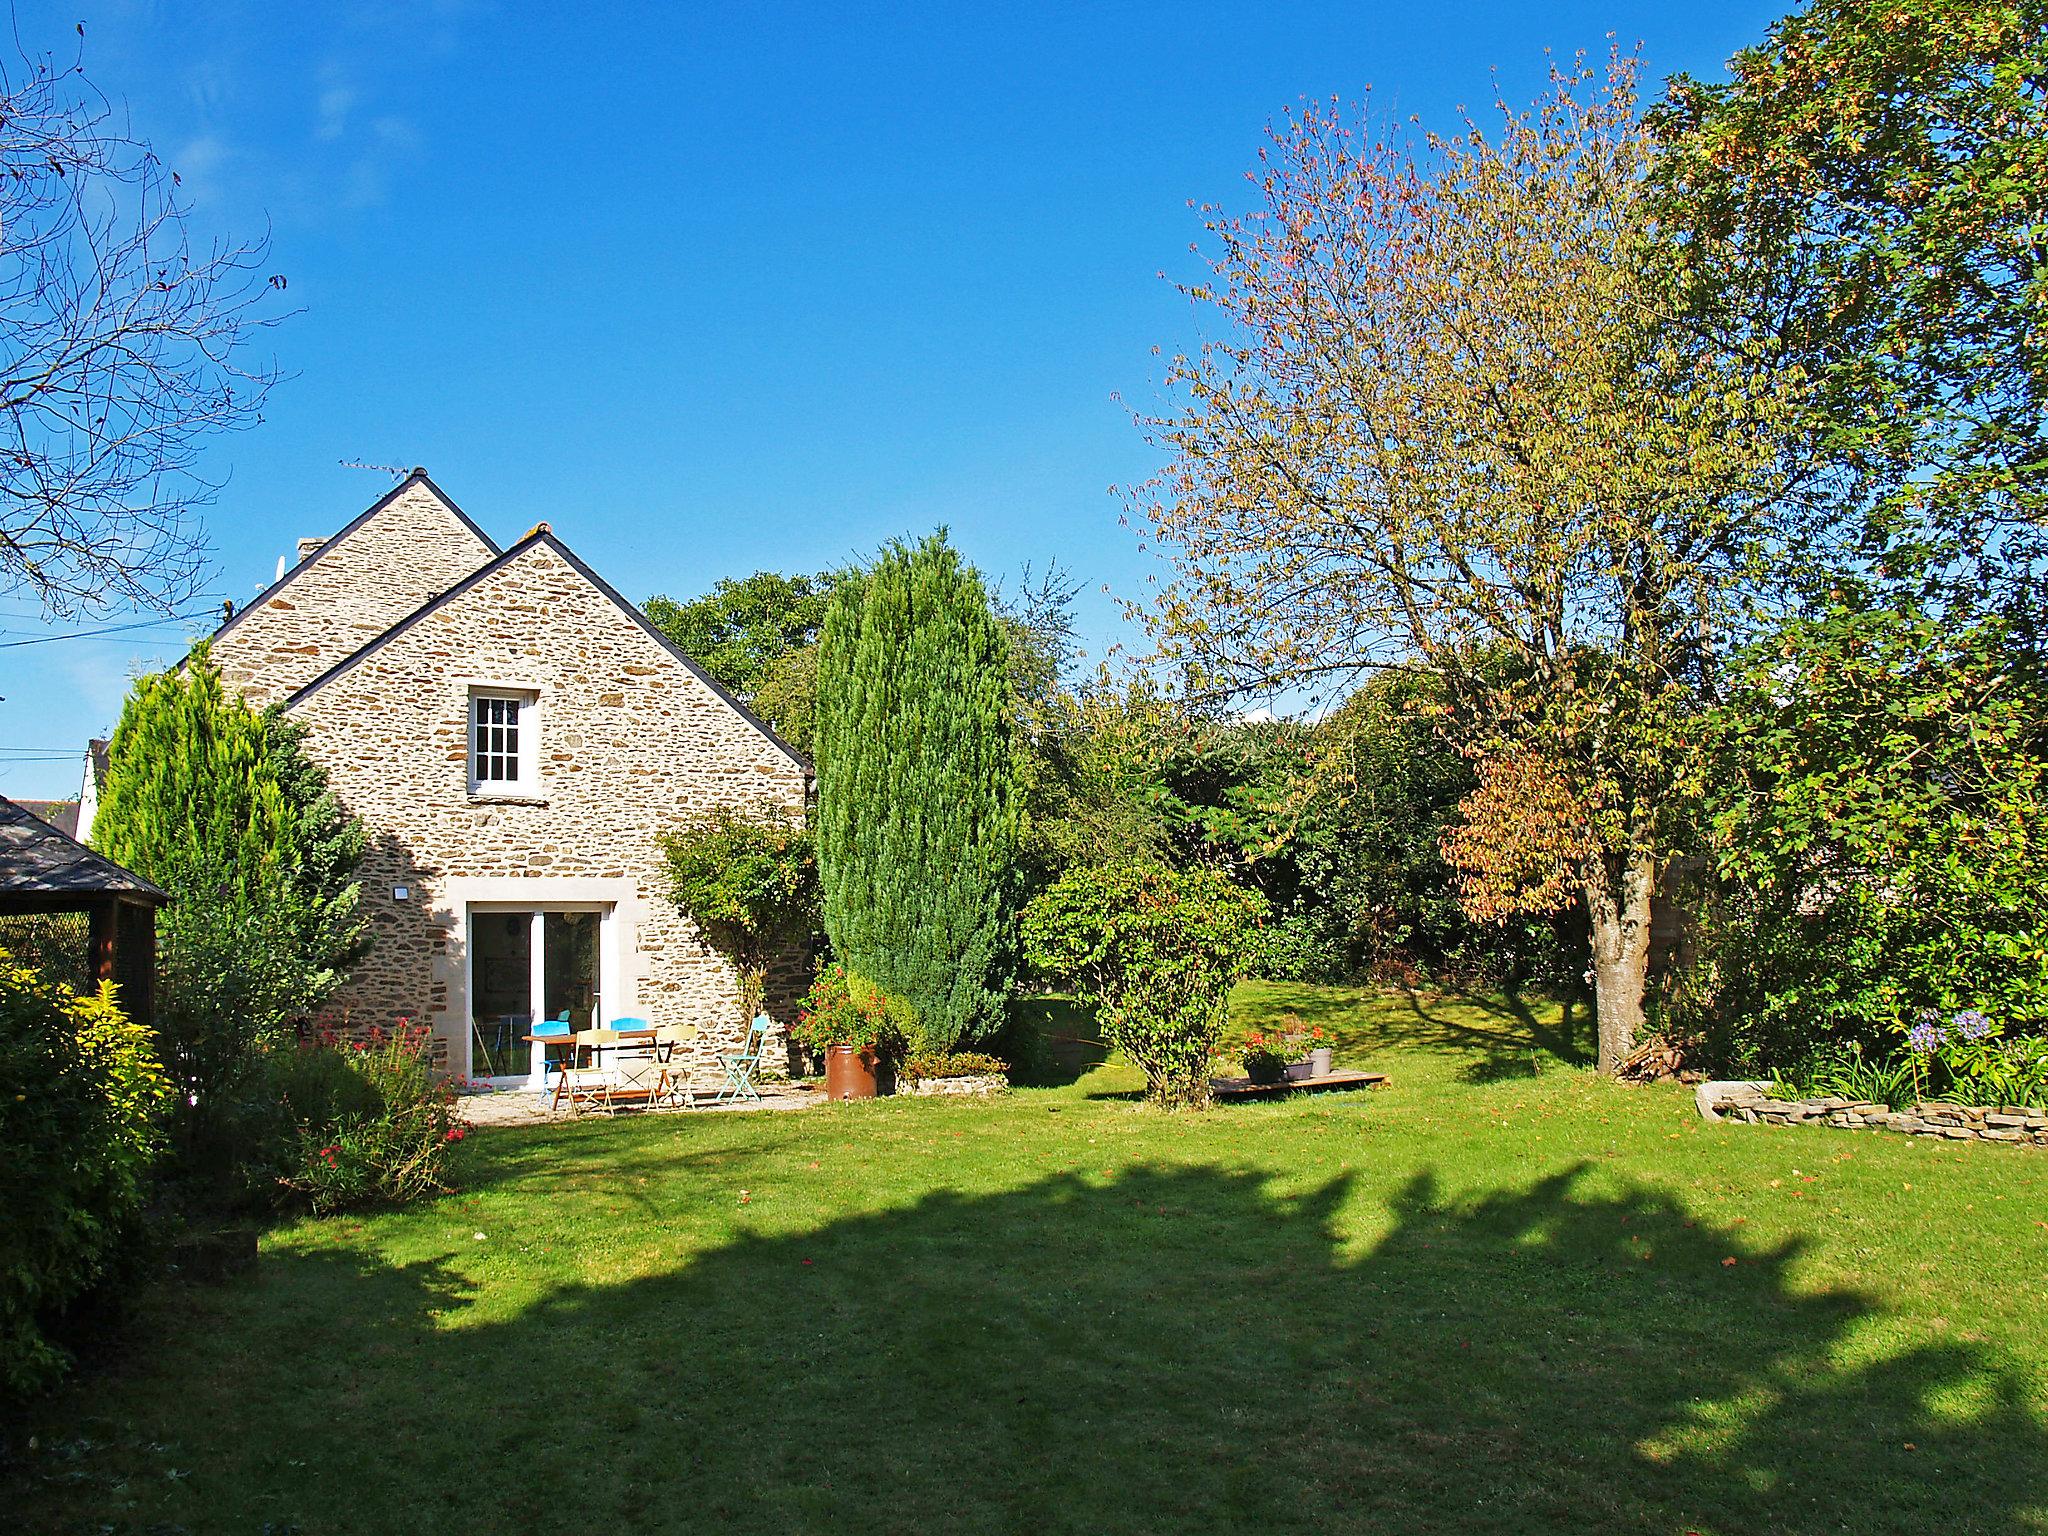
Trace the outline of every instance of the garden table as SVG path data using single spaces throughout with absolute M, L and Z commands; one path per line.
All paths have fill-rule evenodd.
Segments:
M 561 1034 L 527 1034 L 523 1038 L 531 1043 L 568 1044 L 571 1056 L 558 1072 L 550 1107 L 559 1107 L 566 1096 L 572 1104 L 580 1102 L 579 1095 L 589 1088 L 608 1111 L 615 1103 L 625 1100 L 653 1101 L 658 1091 L 658 1085 L 626 1086 L 611 1080 L 605 1069 L 604 1054 L 605 1050 L 655 1044 L 662 1033 L 654 1027 L 626 1030 L 595 1028 Z M 579 1066 L 579 1052 L 590 1051 L 592 1058 L 589 1067 Z M 584 1082 L 584 1077 L 603 1078 L 602 1082 Z

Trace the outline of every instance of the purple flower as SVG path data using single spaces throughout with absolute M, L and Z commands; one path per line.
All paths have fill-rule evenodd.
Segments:
M 1912 1050 L 1923 1055 L 1930 1055 L 1940 1048 L 1944 1041 L 1944 1031 L 1938 1019 L 1931 1014 L 1923 1013 L 1918 1021 L 1908 1030 L 1907 1039 Z
M 1988 1017 L 1978 1009 L 1961 1010 L 1952 1016 L 1951 1023 L 1963 1039 L 1970 1040 L 1982 1039 L 1991 1032 L 1993 1026 Z

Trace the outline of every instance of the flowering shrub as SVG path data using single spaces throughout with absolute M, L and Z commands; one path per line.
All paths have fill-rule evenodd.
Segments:
M 1933 1010 L 1922 1011 L 1906 1034 L 1916 1092 L 1925 1097 L 1937 1095 L 1966 1104 L 2030 1106 L 2048 1105 L 2048 1040 L 2037 1036 L 2006 1037 L 2000 1025 L 1975 1008 L 1955 1012 L 1945 1020 Z
M 1983 1011 L 1972 1008 L 1947 1014 L 1924 1009 L 1904 1031 L 1904 1049 L 1869 1053 L 1856 1041 L 1816 1048 L 1796 1070 L 1779 1075 L 1775 1090 L 1793 1098 L 1825 1093 L 1882 1102 L 1899 1109 L 1919 1100 L 1940 1099 L 1970 1105 L 2032 1107 L 2048 1105 L 2048 1038 L 2026 1034 L 2011 1037 Z
M 821 1055 L 830 1047 L 844 1045 L 885 1055 L 902 1039 L 902 1005 L 891 1000 L 877 987 L 835 963 L 820 970 L 803 1000 L 790 1035 L 801 1045 Z
M 338 1072 L 355 1090 L 328 1101 L 338 1107 L 329 1117 L 299 1119 L 293 1161 L 279 1184 L 308 1203 L 316 1214 L 367 1205 L 403 1203 L 447 1190 L 444 1167 L 448 1150 L 467 1133 L 453 1114 L 454 1088 L 434 1074 L 426 1054 L 427 1032 L 402 1025 L 396 1032 L 373 1031 L 367 1041 L 340 1042 L 328 1037 L 301 1048 L 322 1061 L 320 1073 Z
M 0 1395 L 26 1392 L 50 1383 L 66 1369 L 67 1357 L 45 1332 L 67 1307 L 107 1278 L 136 1235 L 151 1168 L 161 1150 L 160 1121 L 170 1105 L 172 1088 L 157 1056 L 152 1032 L 122 1014 L 108 985 L 86 995 L 15 962 L 0 949 L 0 1174 L 6 1188 L 0 1230 Z
M 991 1075 L 1008 1075 L 1008 1065 L 998 1057 L 978 1052 L 939 1052 L 913 1049 L 902 1064 L 902 1075 L 911 1081 Z

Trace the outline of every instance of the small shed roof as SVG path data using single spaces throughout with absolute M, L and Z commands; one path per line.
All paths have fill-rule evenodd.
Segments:
M 108 896 L 159 906 L 171 901 L 169 893 L 82 844 L 5 797 L 0 797 L 0 909 L 12 900 L 37 900 L 74 897 L 84 900 Z

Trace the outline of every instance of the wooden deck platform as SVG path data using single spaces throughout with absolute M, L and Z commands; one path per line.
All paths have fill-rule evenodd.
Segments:
M 1339 1091 L 1377 1086 L 1389 1081 L 1388 1074 L 1362 1071 L 1336 1071 L 1322 1076 L 1262 1085 L 1253 1083 L 1246 1077 L 1212 1079 L 1212 1094 L 1218 1100 L 1242 1100 L 1281 1097 L 1293 1092 Z

